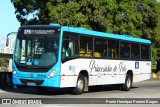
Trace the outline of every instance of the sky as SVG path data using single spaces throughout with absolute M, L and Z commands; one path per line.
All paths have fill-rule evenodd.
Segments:
M 20 24 L 16 18 L 15 11 L 15 9 L 12 3 L 11 4 L 11 0 L 0 0 L 0 48 L 4 48 L 5 47 L 6 39 L 7 34 L 11 32 L 17 32 L 19 27 L 20 27 Z M 156 0 L 159 1 L 160 1 L 160 0 Z
M 20 24 L 16 18 L 15 11 L 15 9 L 12 3 L 11 4 L 11 0 L 0 0 L 0 48 L 4 48 L 5 47 L 6 39 L 7 34 L 11 32 L 17 32 L 19 27 L 20 27 Z

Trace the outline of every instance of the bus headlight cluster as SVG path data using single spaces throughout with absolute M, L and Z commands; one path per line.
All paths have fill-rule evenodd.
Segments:
M 13 69 L 13 74 L 16 76 L 18 76 L 17 72 L 15 72 L 17 71 Z
M 47 78 L 51 78 L 55 75 L 58 70 L 59 69 L 56 69 L 52 71 Z

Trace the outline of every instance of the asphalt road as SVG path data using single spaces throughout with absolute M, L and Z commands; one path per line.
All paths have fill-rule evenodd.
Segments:
M 153 79 L 145 81 L 142 82 L 134 83 L 130 91 L 127 92 L 119 90 L 119 88 L 113 85 L 103 86 L 101 86 L 91 87 L 89 92 L 81 95 L 72 95 L 71 90 L 67 89 L 68 90 L 64 89 L 60 90 L 54 89 L 50 89 L 49 92 L 45 92 L 42 94 L 43 93 L 38 93 L 37 89 L 33 87 L 28 87 L 16 89 L 12 89 L 0 90 L 0 98 L 160 98 L 160 79 Z
M 18 90 L 12 89 L 0 90 L 0 98 L 20 98 L 45 98 L 43 99 L 49 98 L 72 98 L 71 100 L 75 99 L 76 98 L 106 98 L 106 99 L 111 98 L 131 98 L 160 98 L 160 79 L 153 79 L 149 80 L 137 83 L 134 83 L 132 88 L 131 90 L 127 92 L 123 91 L 120 91 L 119 88 L 113 85 L 103 86 L 91 87 L 89 92 L 81 95 L 72 95 L 71 90 L 60 90 L 50 89 L 49 92 L 46 92 L 42 94 L 38 93 L 38 91 L 33 87 L 28 87 L 22 88 L 16 89 Z M 53 106 L 59 106 L 63 107 L 65 106 L 64 105 L 58 104 Z M 93 107 L 95 106 L 91 104 L 89 107 L 91 106 Z M 98 100 L 104 100 L 105 102 L 105 99 L 100 99 Z M 94 104 L 96 104 L 96 101 L 94 101 Z M 45 107 L 45 105 L 44 105 L 40 107 Z M 69 106 L 74 106 L 70 104 Z M 78 105 L 74 105 L 75 106 L 80 106 Z M 88 99 L 84 99 L 82 100 L 86 100 Z M 97 99 L 97 103 L 99 102 Z M 66 100 L 64 99 L 61 101 Z M 47 104 L 46 107 L 48 107 Z M 66 107 L 67 105 L 65 105 Z

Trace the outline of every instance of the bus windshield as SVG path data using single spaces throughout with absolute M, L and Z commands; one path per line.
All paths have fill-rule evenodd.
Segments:
M 60 34 L 56 32 L 56 34 L 54 30 L 36 30 L 39 32 L 41 31 L 42 33 L 38 33 L 34 31 L 32 34 L 33 30 L 28 30 L 26 31 L 24 30 L 25 33 L 23 34 L 18 34 L 16 42 L 15 50 L 14 55 L 14 60 L 17 66 L 21 67 L 34 68 L 50 68 L 57 62 L 58 58 L 59 39 Z M 49 32 L 51 33 L 46 33 L 46 31 Z M 53 33 L 50 32 L 54 31 L 53 32 Z

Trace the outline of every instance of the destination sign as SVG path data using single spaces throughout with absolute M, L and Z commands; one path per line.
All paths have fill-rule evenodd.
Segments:
M 24 34 L 29 34 L 27 35 L 34 34 L 54 34 L 55 32 L 55 30 L 35 30 L 31 29 L 33 30 L 29 29 L 24 29 Z

